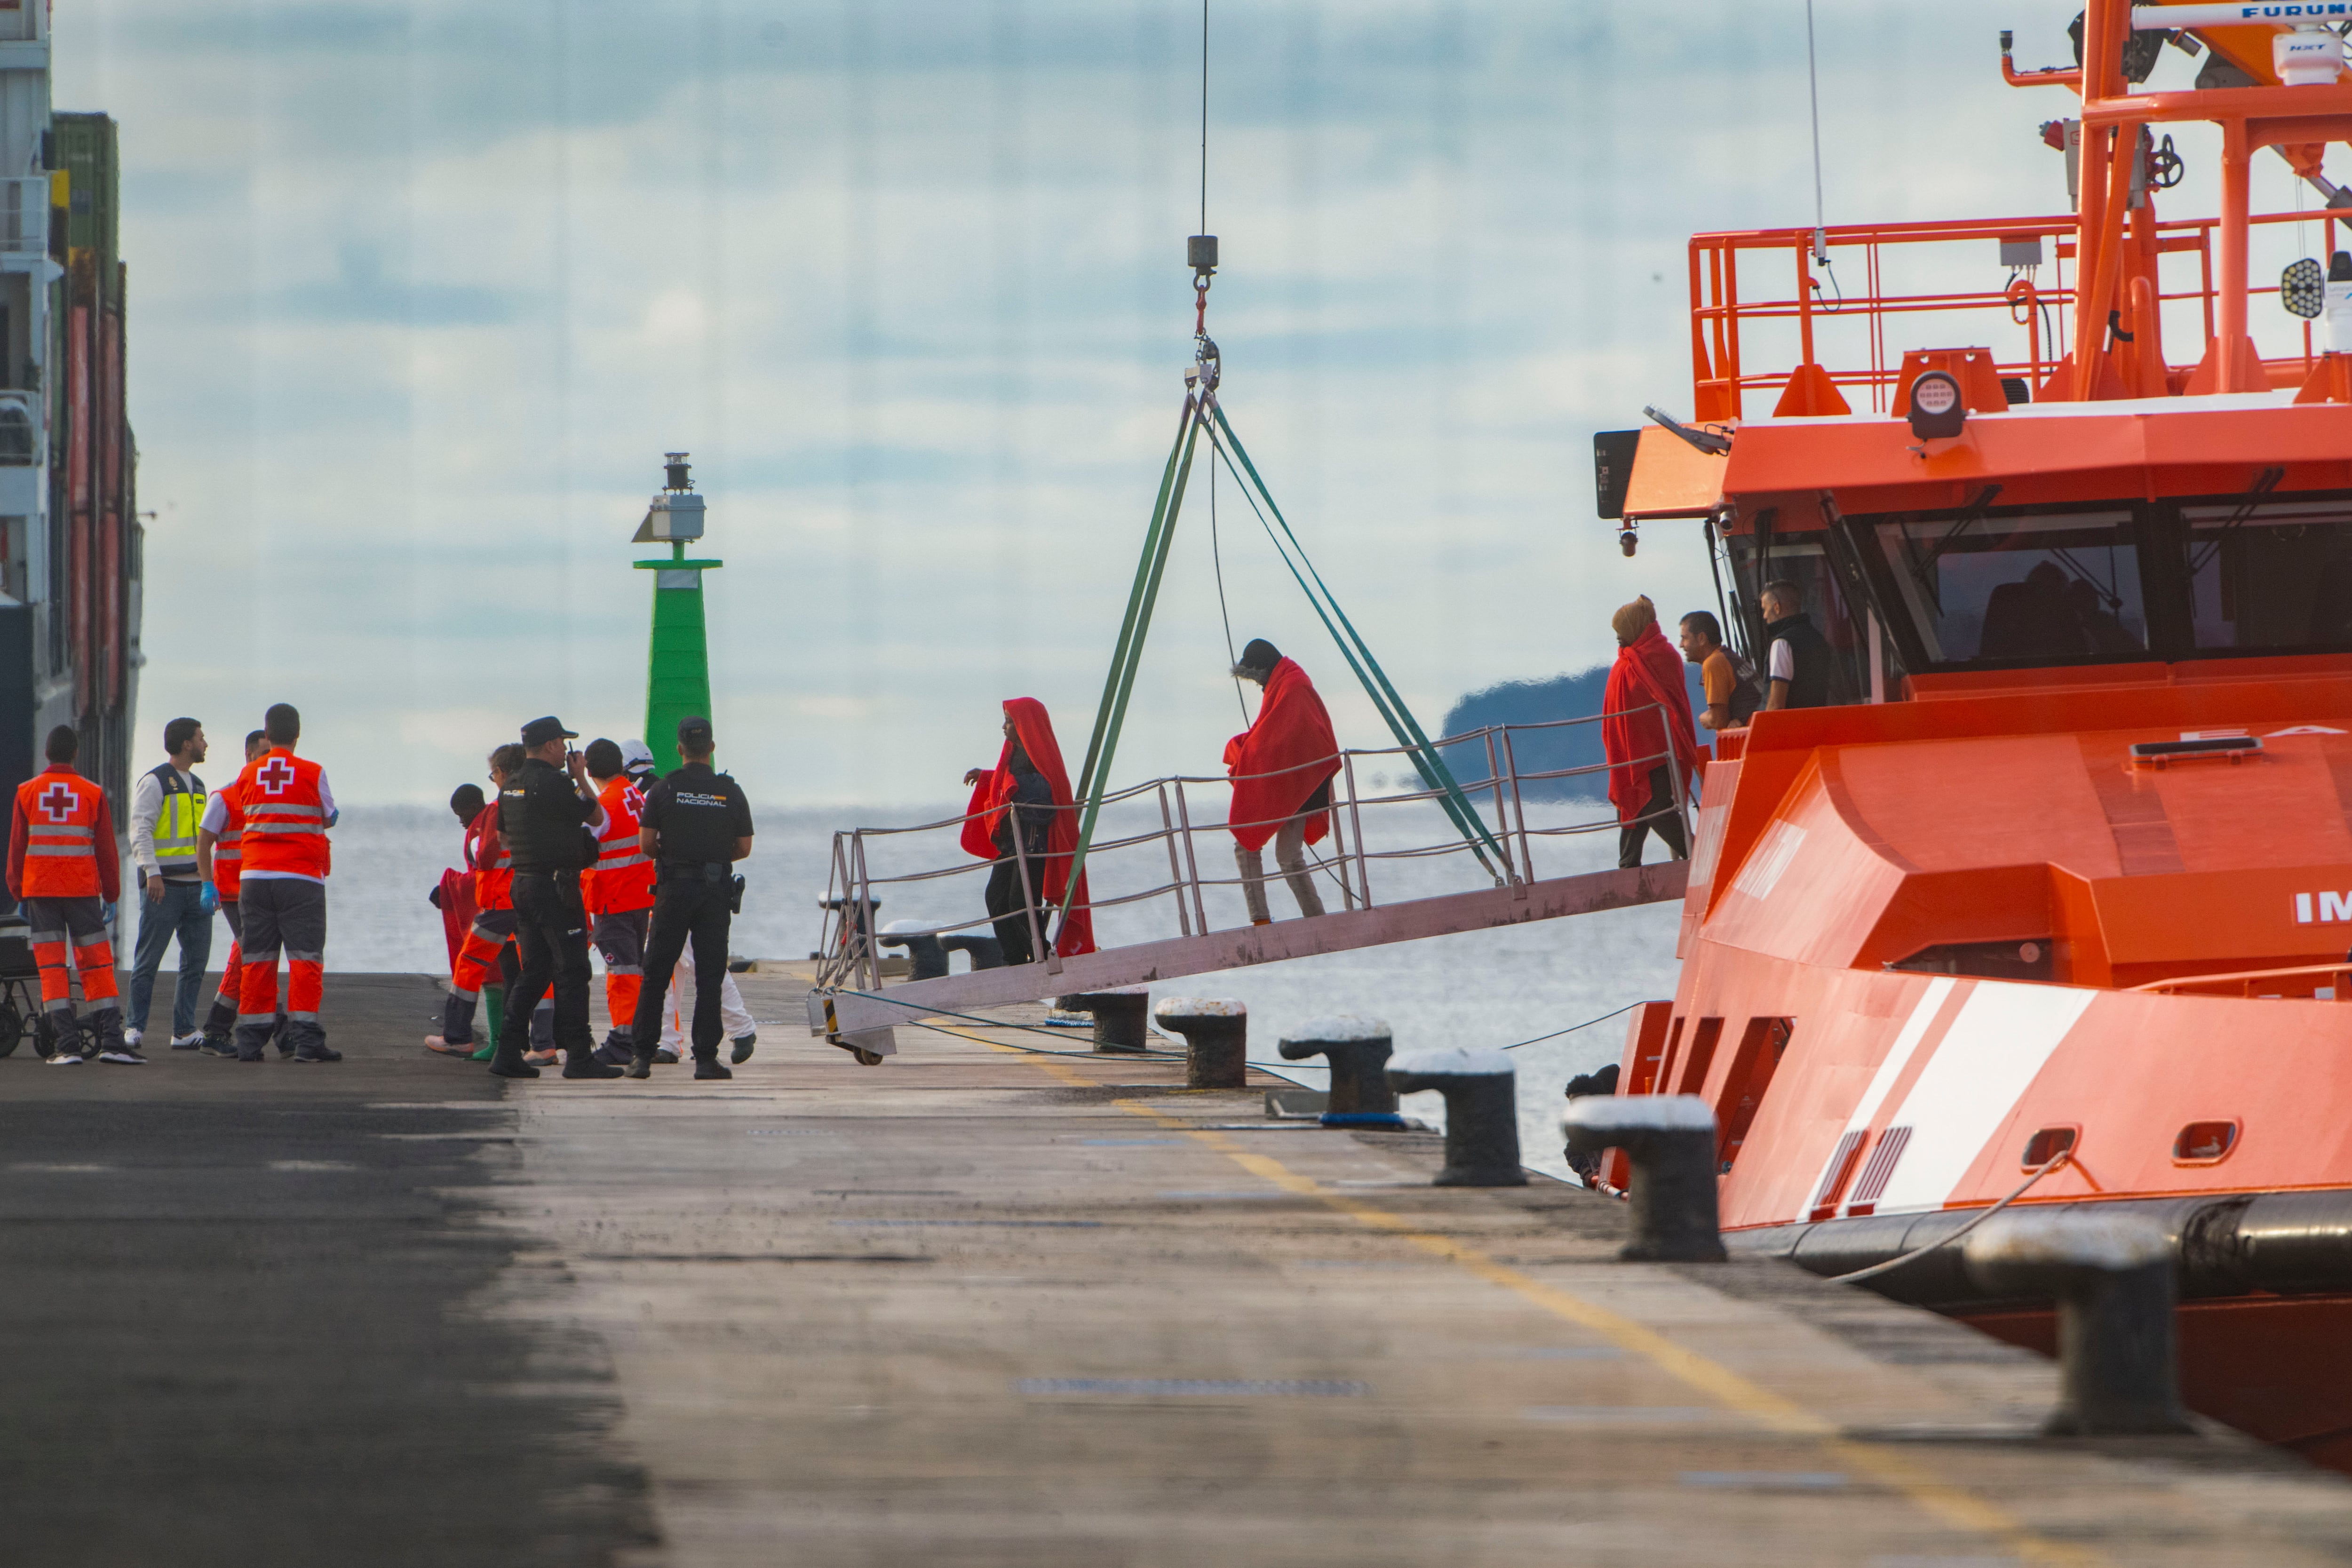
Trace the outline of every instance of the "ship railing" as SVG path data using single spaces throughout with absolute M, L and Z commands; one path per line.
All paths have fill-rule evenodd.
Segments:
M 2131 991 L 2163 995 L 2191 995 L 2233 997 L 2250 999 L 2326 999 L 2352 1002 L 2352 963 L 2339 963 L 2173 977 L 2130 987 Z
M 1678 820 L 1690 844 L 1693 802 L 1669 750 L 1626 760 L 1545 768 L 1521 767 L 1517 752 L 1528 740 L 1617 717 L 1648 716 L 1666 726 L 1663 704 L 1618 713 L 1472 730 L 1435 741 L 1503 858 L 1465 837 L 1446 820 L 1444 788 L 1387 786 L 1388 768 L 1418 784 L 1414 747 L 1345 749 L 1332 755 L 1328 843 L 1307 851 L 1307 873 L 1346 910 L 1372 908 L 1376 900 L 1507 885 L 1521 898 L 1540 875 L 1538 844 L 1616 830 L 1624 826 L 1605 798 L 1605 777 L 1615 767 L 1630 768 L 1639 779 L 1664 763 L 1675 794 L 1670 808 L 1648 815 Z M 1244 890 L 1250 879 L 1208 873 L 1236 826 L 1278 829 L 1285 817 L 1234 824 L 1219 812 L 1202 812 L 1202 792 L 1242 782 L 1231 776 L 1170 774 L 1105 795 L 1103 821 L 1112 833 L 1090 845 L 1085 863 L 1092 913 L 1134 909 L 1146 921 L 1123 921 L 1116 946 L 1161 934 L 1204 935 L 1213 930 L 1211 889 Z M 990 814 L 971 813 L 905 826 L 845 829 L 834 835 L 816 983 L 820 988 L 879 989 L 881 948 L 900 921 L 877 924 L 883 911 L 908 902 L 936 911 L 944 900 L 927 886 L 991 872 L 998 861 L 962 849 L 964 829 Z M 1024 888 L 1034 892 L 1025 914 L 1032 952 L 1045 952 L 1055 911 L 1045 897 L 1047 864 L 1030 855 L 1016 831 L 1013 856 Z M 992 931 L 997 918 L 982 912 L 968 918 L 919 918 L 915 929 L 932 937 Z M 1460 886 L 1433 889 L 1429 873 L 1404 878 L 1402 865 L 1450 862 Z M 1263 879 L 1269 900 L 1279 895 L 1285 873 L 1269 864 Z M 1570 793 L 1580 779 L 1598 786 L 1591 795 Z M 1078 813 L 1083 804 L 1026 810 Z M 1391 867 L 1376 893 L 1374 868 Z M 1581 868 L 1556 863 L 1554 876 Z M 982 902 L 972 887 L 968 907 Z
M 50 207 L 50 183 L 47 175 L 0 179 L 0 253 L 41 254 L 47 250 Z
M 1906 349 L 1979 346 L 1992 351 L 2000 376 L 2025 381 L 2033 393 L 2070 352 L 2077 218 L 2065 216 L 1841 226 L 1822 229 L 1830 266 L 1815 268 L 1813 227 L 1700 234 L 1688 242 L 1690 325 L 1696 419 L 1716 420 L 1748 417 L 1750 395 L 1780 395 L 1801 364 L 1819 364 L 1839 388 L 1867 392 L 1870 410 L 1885 413 L 1898 387 Z M 2150 235 L 2156 255 L 2194 254 L 2198 269 L 2196 285 L 2155 289 L 2160 348 L 2164 305 L 2198 307 L 2202 330 L 2186 363 L 2165 366 L 2176 384 L 2193 368 L 2214 335 L 2217 306 L 2216 237 L 2220 217 L 2157 220 Z M 2273 386 L 2300 384 L 2321 352 L 2309 320 L 2302 320 L 2299 353 L 2263 360 Z M 2352 209 L 2254 214 L 2252 225 L 2321 223 L 2319 256 L 2341 247 L 2335 225 L 2352 222 Z M 1889 345 L 1889 319 L 1925 314 L 1953 319 L 1937 341 Z M 1900 288 L 1889 278 L 1897 256 L 1938 283 Z M 1976 260 L 2001 279 L 1998 287 L 1956 286 Z M 1973 260 L 1914 252 L 1910 247 L 1981 247 Z M 2003 264 L 1996 247 L 2047 258 L 2042 264 Z M 2249 296 L 2281 293 L 2276 284 L 2248 288 Z M 1760 346 L 1744 329 L 1770 324 Z M 1750 370 L 1749 362 L 1769 353 L 1772 368 Z M 1771 412 L 1760 395 L 1754 415 Z

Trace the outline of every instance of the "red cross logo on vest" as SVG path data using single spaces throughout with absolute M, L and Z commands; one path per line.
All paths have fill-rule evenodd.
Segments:
M 625 787 L 623 800 L 633 815 L 641 816 L 646 797 L 642 786 L 633 784 Z
M 63 825 L 70 821 L 79 802 L 79 795 L 65 784 L 60 782 L 53 784 L 38 797 L 38 803 L 52 824 Z
M 256 776 L 268 795 L 278 795 L 294 782 L 297 775 L 291 764 L 283 756 L 272 756 L 259 768 Z

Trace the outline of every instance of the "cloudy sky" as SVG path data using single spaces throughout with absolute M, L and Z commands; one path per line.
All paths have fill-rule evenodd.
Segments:
M 56 15 L 56 104 L 121 121 L 133 404 L 149 526 L 142 731 L 184 710 L 227 734 L 289 699 L 348 799 L 437 801 L 524 718 L 553 710 L 592 735 L 641 728 L 649 585 L 629 542 L 667 449 L 688 449 L 709 510 L 715 704 L 724 758 L 764 800 L 881 805 L 949 799 L 963 767 L 992 758 L 998 700 L 1036 695 L 1081 751 L 1180 400 L 1192 321 L 1183 241 L 1201 221 L 1199 0 L 67 0 Z M 1711 602 L 1701 552 L 1662 529 L 1627 563 L 1591 506 L 1590 434 L 1690 404 L 1683 245 L 1690 231 L 1811 221 L 1802 0 L 1690 8 L 1538 0 L 1213 0 L 1206 223 L 1224 245 L 1209 319 L 1227 357 L 1226 409 L 1325 574 L 1426 723 L 1465 690 L 1605 658 L 1608 609 L 1643 590 L 1670 610 Z M 2072 2 L 1942 6 L 1820 0 L 1822 136 L 1830 222 L 2062 211 L 2063 170 L 2033 129 L 2072 100 L 1999 83 L 1994 30 L 2016 26 L 2022 64 L 2061 60 Z M 1183 520 L 1118 773 L 1208 771 L 1239 721 L 1225 661 L 1204 489 Z M 1228 483 L 1218 489 L 1218 551 L 1235 639 L 1268 636 L 1319 676 L 1348 742 L 1378 743 L 1378 725 Z M 2294 204 L 2292 186 L 2265 170 L 2257 202 Z

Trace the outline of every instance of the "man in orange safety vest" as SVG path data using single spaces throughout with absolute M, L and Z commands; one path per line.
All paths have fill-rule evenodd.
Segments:
M 117 1065 L 142 1065 L 144 1058 L 126 1042 L 109 932 L 109 913 L 120 892 L 120 864 L 110 805 L 100 786 L 76 772 L 79 737 L 70 726 L 59 725 L 46 737 L 47 769 L 18 786 L 15 796 L 5 875 L 7 892 L 22 905 L 39 975 L 43 1011 L 56 1044 L 51 1065 L 78 1065 L 91 1057 Z M 92 1005 L 88 1040 L 72 1003 L 68 950 L 72 969 L 79 973 L 85 1000 Z
M 236 1037 L 239 1062 L 259 1062 L 278 1017 L 278 957 L 283 951 L 288 967 L 284 1034 L 297 1063 L 339 1062 L 341 1054 L 327 1047 L 320 1019 L 326 914 L 325 880 L 331 866 L 328 832 L 339 815 L 322 767 L 291 752 L 300 734 L 299 714 L 290 704 L 278 703 L 267 710 L 264 729 L 269 750 L 238 776 L 245 821 L 241 839 L 242 972 Z
M 655 868 L 639 843 L 644 786 L 653 779 L 654 762 L 649 746 L 636 739 L 620 744 L 600 737 L 584 749 L 584 761 L 604 815 L 596 866 L 583 878 L 585 910 L 592 921 L 592 941 L 605 966 L 605 994 L 611 1026 L 596 1055 L 614 1066 L 627 1066 L 635 1055 L 632 1026 L 636 1016 L 654 896 Z

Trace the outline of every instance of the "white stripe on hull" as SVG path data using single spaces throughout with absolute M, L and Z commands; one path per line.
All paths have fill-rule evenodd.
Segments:
M 2015 984 L 1980 980 L 1962 1006 L 1894 1117 L 1916 1130 L 1876 1207 L 1881 1214 L 1940 1209 L 2063 1039 L 2098 994 L 2089 988 Z

